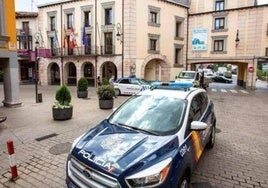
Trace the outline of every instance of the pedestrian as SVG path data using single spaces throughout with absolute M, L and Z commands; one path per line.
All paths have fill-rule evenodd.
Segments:
M 109 84 L 113 86 L 114 84 L 114 76 L 111 76 L 110 80 L 109 78 Z
M 101 82 L 100 77 L 99 75 L 97 78 L 97 85 L 100 86 L 101 86 Z

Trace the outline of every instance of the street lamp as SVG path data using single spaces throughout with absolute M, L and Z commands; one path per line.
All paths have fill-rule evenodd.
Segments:
M 38 51 L 39 43 L 37 40 L 35 43 L 35 88 L 36 102 L 37 103 L 39 102 L 38 97 L 38 75 L 37 71 L 38 61 Z
M 122 46 L 122 78 L 124 74 L 123 75 L 124 69 L 124 62 L 123 64 L 124 58 L 124 42 L 123 33 L 123 29 L 121 28 L 121 24 L 119 23 L 117 23 L 117 27 L 115 28 L 117 28 L 117 32 L 116 36 L 118 41 L 120 41 L 120 43 Z

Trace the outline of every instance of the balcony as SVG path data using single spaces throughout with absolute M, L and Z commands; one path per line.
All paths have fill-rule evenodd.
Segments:
M 32 30 L 28 28 L 23 28 L 25 29 L 21 28 L 18 28 L 16 29 L 17 35 L 29 35 L 27 36 L 32 35 Z
M 98 46 L 96 52 L 95 50 L 95 46 L 91 46 L 87 47 L 83 46 L 76 47 L 73 49 L 64 48 L 60 48 L 50 49 L 51 51 L 51 56 L 53 57 L 70 56 L 90 56 L 107 55 L 115 55 L 115 46 L 111 45 L 109 46 Z

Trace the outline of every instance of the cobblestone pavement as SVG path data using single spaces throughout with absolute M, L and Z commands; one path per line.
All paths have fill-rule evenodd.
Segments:
M 74 114 L 72 120 L 62 121 L 53 121 L 51 107 L 54 101 L 54 97 L 57 86 L 41 86 L 38 91 L 42 93 L 43 103 L 35 103 L 35 93 L 33 85 L 25 85 L 21 87 L 21 98 L 24 106 L 17 108 L 10 108 L 0 107 L 0 115 L 7 115 L 7 120 L 0 124 L 0 188 L 5 187 L 10 187 L 27 188 L 31 187 L 46 188 L 65 188 L 65 169 L 67 153 L 74 139 L 97 123 L 112 112 L 112 110 L 100 110 L 98 106 L 98 101 L 95 88 L 89 88 L 89 99 L 78 99 L 76 96 L 76 87 L 70 87 L 72 94 L 72 103 L 74 107 Z M 215 147 L 211 150 L 205 150 L 196 169 L 193 174 L 192 179 L 193 183 L 209 182 L 212 188 L 228 188 L 232 187 L 243 188 L 268 188 L 268 128 L 267 123 L 268 105 L 268 90 L 241 92 L 234 93 L 232 92 L 215 92 L 209 89 L 209 96 L 214 101 L 217 118 L 217 134 Z M 9 165 L 9 160 L 6 147 L 6 142 L 10 137 L 14 142 L 16 159 L 19 177 L 14 181 L 10 181 L 11 175 Z M 120 96 L 115 99 L 115 107 L 128 98 Z M 3 98 L 3 87 L 0 85 L 0 98 Z

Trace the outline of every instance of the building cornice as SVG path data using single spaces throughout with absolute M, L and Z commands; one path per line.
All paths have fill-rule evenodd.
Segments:
M 214 13 L 218 14 L 216 13 L 227 12 L 235 11 L 244 10 L 258 8 L 268 7 L 268 4 L 266 4 L 262 5 L 251 6 L 243 7 L 229 9 L 225 9 L 220 11 L 210 11 L 204 12 L 194 13 L 190 13 L 189 16 L 196 16 L 208 14 L 216 14 Z
M 19 18 L 34 18 L 38 17 L 38 13 L 36 12 L 16 12 L 16 19 Z

